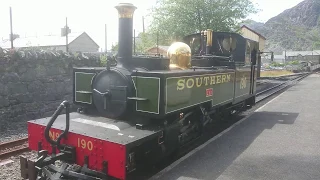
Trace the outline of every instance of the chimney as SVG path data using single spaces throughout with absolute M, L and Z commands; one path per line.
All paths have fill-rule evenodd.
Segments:
M 127 67 L 130 65 L 130 61 L 132 58 L 133 28 L 133 15 L 136 8 L 133 4 L 129 3 L 121 3 L 114 7 L 118 10 L 119 18 L 119 25 L 118 46 L 118 61 L 120 66 Z

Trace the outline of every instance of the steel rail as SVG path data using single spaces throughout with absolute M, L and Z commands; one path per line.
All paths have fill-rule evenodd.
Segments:
M 25 152 L 29 151 L 28 143 L 28 139 L 27 137 L 7 142 L 1 143 L 0 146 L 0 160 L 2 160 L 22 153 Z
M 23 138 L 16 140 L 6 142 L 2 143 L 0 143 L 0 151 L 4 149 L 5 149 L 15 146 L 20 145 L 24 143 L 27 143 L 28 142 L 28 138 L 26 137 L 24 138 Z

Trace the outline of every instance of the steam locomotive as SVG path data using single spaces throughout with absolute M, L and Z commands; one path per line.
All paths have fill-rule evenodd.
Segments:
M 52 117 L 28 121 L 29 148 L 38 151 L 38 160 L 33 160 L 20 156 L 21 170 L 21 177 L 32 180 L 50 178 L 61 179 L 65 178 L 86 179 L 104 179 L 113 178 L 125 180 L 130 173 L 144 164 L 153 163 L 171 154 L 184 145 L 193 141 L 202 134 L 209 123 L 214 119 L 217 114 L 229 114 L 255 105 L 257 70 L 256 63 L 259 56 L 259 43 L 247 39 L 236 33 L 222 32 L 214 32 L 210 29 L 186 36 L 183 41 L 173 43 L 168 50 L 168 57 L 154 56 L 133 56 L 132 46 L 133 15 L 136 7 L 128 3 L 122 3 L 115 7 L 119 14 L 119 48 L 115 66 L 108 63 L 106 67 L 73 68 L 73 103 L 80 107 L 77 112 L 70 112 L 70 103 L 66 101 L 62 102 L 55 112 Z M 78 168 L 72 170 L 67 167 L 78 164 Z M 61 166 L 53 165 L 58 160 L 62 162 Z M 65 110 L 65 114 L 60 113 Z

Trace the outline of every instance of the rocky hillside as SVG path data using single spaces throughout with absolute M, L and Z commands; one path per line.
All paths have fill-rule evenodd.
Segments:
M 286 10 L 277 16 L 270 19 L 265 24 L 252 21 L 249 21 L 246 25 L 257 31 L 263 35 L 267 38 L 267 43 L 266 45 L 267 49 L 276 52 L 281 52 L 284 50 L 303 50 L 320 49 L 320 0 L 305 0 L 294 7 Z

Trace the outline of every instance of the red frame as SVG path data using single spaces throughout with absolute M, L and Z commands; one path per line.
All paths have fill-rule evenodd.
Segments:
M 106 173 L 110 176 L 123 180 L 126 179 L 126 148 L 124 145 L 118 144 L 111 142 L 78 134 L 72 132 L 68 132 L 67 139 L 62 139 L 60 143 L 70 145 L 76 147 L 76 164 L 83 166 L 84 162 L 84 156 L 89 156 L 89 168 L 98 171 L 102 171 L 103 167 L 103 161 L 108 161 L 108 168 Z M 51 154 L 52 150 L 50 144 L 46 140 L 44 136 L 45 126 L 29 122 L 28 121 L 28 129 L 29 139 L 28 137 L 29 145 L 29 149 L 37 151 L 38 149 L 38 142 L 42 142 L 42 149 L 47 150 Z M 56 133 L 61 133 L 61 130 L 50 128 L 51 135 L 56 136 Z

